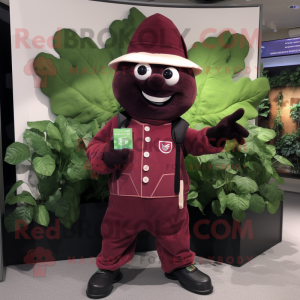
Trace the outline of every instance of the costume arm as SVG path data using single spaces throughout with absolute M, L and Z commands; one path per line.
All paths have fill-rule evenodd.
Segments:
M 220 153 L 223 149 L 223 147 L 213 147 L 210 143 L 208 138 L 206 135 L 206 133 L 209 128 L 210 127 L 205 127 L 204 129 L 200 130 L 200 131 L 189 128 L 187 129 L 186 136 L 184 143 L 185 148 L 188 154 L 195 156 L 203 155 L 208 154 Z
M 97 134 L 96 134 L 89 144 L 87 148 L 86 154 L 88 159 L 90 162 L 92 170 L 100 174 L 106 174 L 113 173 L 114 169 L 109 167 L 104 163 L 103 158 L 103 152 L 106 145 L 111 139 L 111 138 L 113 134 L 113 128 L 117 128 L 117 119 L 115 115 Z

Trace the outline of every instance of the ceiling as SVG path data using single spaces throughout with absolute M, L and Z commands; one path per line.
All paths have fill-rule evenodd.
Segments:
M 291 5 L 300 5 L 300 0 L 252 0 L 248 1 L 244 0 L 226 0 L 213 4 L 207 4 L 210 5 L 228 5 L 237 4 L 241 5 L 254 4 L 263 4 L 263 19 L 265 22 L 265 26 L 272 27 L 272 23 L 275 25 L 277 30 L 284 30 L 296 27 L 300 27 L 300 9 L 289 9 L 288 6 Z M 197 3 L 197 0 L 135 0 L 142 2 L 149 2 L 172 3 L 180 3 L 193 4 Z M 2 2 L 9 5 L 9 0 L 0 0 Z M 263 29 L 264 31 L 268 31 L 268 29 Z M 201 0 L 198 1 L 198 3 L 202 1 Z M 132 0 L 130 1 L 136 1 Z

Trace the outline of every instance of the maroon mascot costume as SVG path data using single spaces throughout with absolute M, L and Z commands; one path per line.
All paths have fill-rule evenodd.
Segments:
M 194 261 L 195 253 L 190 250 L 189 229 L 189 218 L 186 200 L 189 190 L 190 180 L 184 165 L 184 155 L 189 154 L 196 156 L 222 152 L 226 139 L 236 139 L 240 144 L 244 143 L 243 137 L 247 137 L 249 132 L 235 122 L 243 116 L 244 110 L 240 109 L 233 114 L 221 120 L 217 126 L 205 128 L 199 131 L 188 128 L 188 124 L 179 117 L 195 103 L 196 87 L 195 77 L 201 73 L 202 68 L 189 60 L 185 43 L 176 26 L 168 18 L 156 13 L 144 20 L 137 29 L 130 42 L 126 54 L 110 62 L 109 66 L 116 69 L 113 81 L 113 91 L 117 100 L 126 111 L 112 118 L 97 134 L 90 143 L 87 150 L 87 156 L 94 171 L 100 174 L 111 174 L 109 185 L 110 191 L 109 205 L 102 224 L 101 231 L 103 238 L 102 249 L 96 260 L 98 271 L 90 278 L 87 289 L 87 297 L 98 299 L 109 295 L 113 288 L 113 284 L 122 278 L 120 267 L 131 260 L 134 255 L 137 235 L 144 228 L 154 235 L 158 254 L 161 261 L 161 266 L 167 278 L 179 281 L 182 286 L 192 292 L 200 294 L 210 294 L 213 289 L 210 277 L 196 268 Z M 113 128 L 132 128 L 133 149 L 114 149 Z

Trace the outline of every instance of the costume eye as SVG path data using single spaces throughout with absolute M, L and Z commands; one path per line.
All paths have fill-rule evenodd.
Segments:
M 137 79 L 141 80 L 145 80 L 151 75 L 152 71 L 152 70 L 149 64 L 137 64 L 134 69 L 134 74 Z
M 171 67 L 169 67 L 163 71 L 163 76 L 165 79 L 166 84 L 171 86 L 176 84 L 179 80 L 179 73 L 175 68 Z

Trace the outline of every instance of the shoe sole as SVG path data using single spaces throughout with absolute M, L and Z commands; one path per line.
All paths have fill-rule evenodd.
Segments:
M 107 297 L 112 291 L 113 290 L 113 286 L 110 291 L 108 291 L 110 292 L 105 294 L 99 295 L 93 295 L 89 294 L 86 290 L 86 294 L 88 298 L 95 299 L 99 299 Z M 112 282 L 115 283 L 121 280 L 123 276 L 122 272 L 120 272 L 118 277 Z
M 181 286 L 185 289 L 191 292 L 202 295 L 208 295 L 212 293 L 213 291 L 213 285 L 212 288 L 209 290 L 196 290 L 189 288 L 182 283 L 176 276 L 173 276 L 167 273 L 165 273 L 165 277 L 172 280 L 178 280 Z

